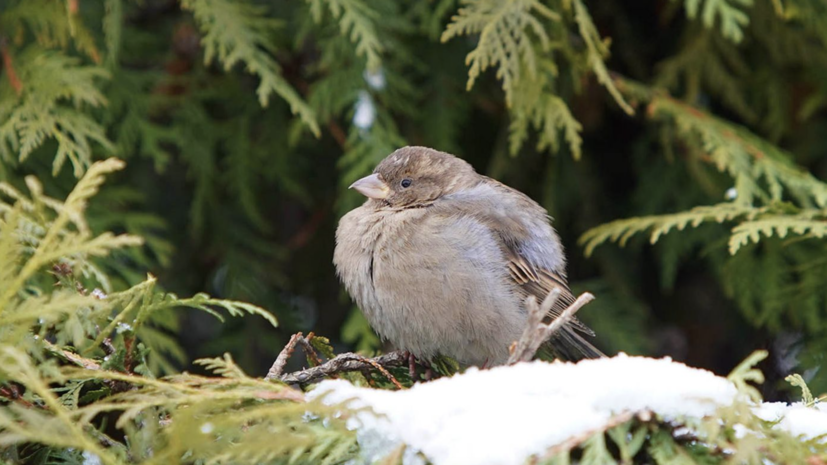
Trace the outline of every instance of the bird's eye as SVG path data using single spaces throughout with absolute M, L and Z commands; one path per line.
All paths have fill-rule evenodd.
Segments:
M 412 180 L 407 178 L 401 181 L 401 185 L 403 188 L 407 188 L 412 184 Z

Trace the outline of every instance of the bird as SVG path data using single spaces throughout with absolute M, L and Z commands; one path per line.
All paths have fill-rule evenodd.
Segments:
M 377 165 L 373 173 L 358 180 L 350 186 L 368 199 L 339 219 L 333 261 L 339 279 L 379 336 L 423 362 L 447 355 L 462 365 L 489 367 L 507 363 L 510 345 L 519 339 L 527 323 L 526 297 L 535 296 L 540 302 L 554 289 L 560 289 L 560 299 L 547 317 L 554 319 L 575 299 L 567 283 L 564 251 L 547 211 L 524 193 L 476 172 L 470 164 L 456 156 L 427 147 L 409 146 L 395 150 Z M 574 360 L 604 356 L 583 336 L 594 336 L 594 332 L 574 317 L 545 346 L 555 359 Z

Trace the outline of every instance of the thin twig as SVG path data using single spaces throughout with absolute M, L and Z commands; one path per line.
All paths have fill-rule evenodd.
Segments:
M 88 370 L 100 370 L 101 368 L 100 364 L 94 360 L 86 358 L 68 350 L 60 348 L 47 340 L 43 340 L 44 347 L 53 354 L 65 359 L 70 362 L 78 366 Z
M 107 356 L 112 355 L 116 352 L 116 348 L 114 346 L 110 337 L 106 337 L 101 343 L 100 346 Z
M 8 48 L 6 37 L 0 37 L 0 55 L 2 55 L 2 60 L 4 69 L 10 84 L 18 96 L 23 92 L 23 85 L 18 77 L 14 67 L 13 60 Z
M 336 374 L 347 372 L 360 371 L 367 369 L 381 367 L 386 368 L 407 366 L 407 354 L 402 351 L 396 351 L 370 359 L 354 353 L 347 353 L 341 354 L 316 367 L 283 375 L 279 379 L 288 384 L 308 384 Z M 386 370 L 382 373 L 389 378 L 396 385 L 395 379 Z
M 528 320 L 525 331 L 519 340 L 512 346 L 508 364 L 513 364 L 523 361 L 528 361 L 532 359 L 541 345 L 562 328 L 564 324 L 568 323 L 580 308 L 594 299 L 593 295 L 587 292 L 582 294 L 552 322 L 548 324 L 541 322 L 554 306 L 560 295 L 560 290 L 556 288 L 546 296 L 542 305 L 538 305 L 535 297 L 531 296 L 525 300 L 528 311 Z
M 126 373 L 133 374 L 133 350 L 135 339 L 134 333 L 129 333 L 124 336 L 123 340 L 125 351 L 124 364 L 124 368 Z
M 306 337 L 299 337 L 298 341 L 311 363 L 315 366 L 321 365 L 323 362 L 319 357 L 314 347 L 311 345 L 310 341 L 313 336 L 312 332 Z
M 66 349 L 62 349 L 48 341 L 44 340 L 44 347 L 53 354 L 66 360 L 84 369 L 96 371 L 103 369 L 100 363 L 92 359 L 83 357 Z M 124 392 L 137 387 L 125 381 L 116 380 L 102 379 L 101 382 L 109 388 L 114 393 Z M 126 374 L 133 374 L 129 370 Z
M 328 121 L 328 128 L 332 136 L 337 143 L 344 149 L 347 145 L 347 136 L 345 132 L 339 124 L 334 120 L 332 119 Z
M 296 249 L 304 247 L 317 231 L 324 222 L 331 210 L 330 205 L 326 204 L 314 212 L 306 223 L 300 227 L 298 231 L 286 242 L 286 247 L 290 249 Z
M 324 363 L 310 342 L 314 335 L 311 331 L 306 338 L 300 332 L 293 335 L 283 350 L 282 350 L 265 378 L 269 380 L 280 380 L 289 384 L 306 384 L 327 377 L 334 377 L 341 372 L 360 371 L 367 373 L 373 368 L 377 370 L 399 389 L 404 388 L 388 370 L 384 366 L 396 366 L 407 361 L 407 355 L 400 355 L 401 359 L 393 353 L 385 355 L 372 359 L 353 353 L 342 354 Z M 306 354 L 310 363 L 315 366 L 308 369 L 288 374 L 283 374 L 284 367 L 297 346 L 300 346 Z
M 20 404 L 27 408 L 37 407 L 46 408 L 41 405 L 32 403 L 23 398 L 16 385 L 9 384 L 4 386 L 0 386 L 0 397 L 2 397 Z
M 98 430 L 93 425 L 89 424 L 83 428 L 86 433 L 96 438 L 99 444 L 108 448 L 114 448 L 118 450 L 126 456 L 132 458 L 127 447 L 123 444 L 113 439 L 103 432 Z
M 299 339 L 302 338 L 302 332 L 295 333 L 297 334 L 292 335 L 287 345 L 282 350 L 264 378 L 267 380 L 278 380 L 282 374 L 285 366 L 292 354 Z
M 366 362 L 372 366 L 386 377 L 398 389 L 403 389 L 403 387 L 395 378 L 391 373 L 387 371 L 384 367 L 374 360 L 368 358 L 362 357 L 362 361 Z

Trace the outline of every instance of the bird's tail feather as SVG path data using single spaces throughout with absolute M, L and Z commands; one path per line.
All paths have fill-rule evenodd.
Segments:
M 577 361 L 583 359 L 601 358 L 606 356 L 571 327 L 565 325 L 548 341 L 539 349 L 537 354 L 538 358 L 546 360 L 553 359 L 557 359 L 567 361 Z

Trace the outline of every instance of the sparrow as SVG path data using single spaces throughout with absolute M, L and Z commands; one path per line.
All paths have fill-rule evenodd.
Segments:
M 398 149 L 378 164 L 372 173 L 349 186 L 368 198 L 363 204 L 344 215 L 338 224 L 333 261 L 339 278 L 372 327 L 385 340 L 425 362 L 437 356 L 449 356 L 464 365 L 491 366 L 507 363 L 510 345 L 520 338 L 527 323 L 526 297 L 535 296 L 540 303 L 555 287 L 562 293 L 548 317 L 554 319 L 575 299 L 566 281 L 564 250 L 545 209 L 526 195 L 495 180 L 476 173 L 472 166 L 458 157 L 426 147 L 411 146 Z M 582 336 L 595 334 L 581 322 L 572 318 L 547 344 L 554 357 L 569 360 L 600 357 L 604 355 Z

